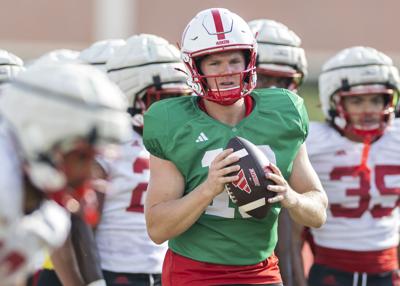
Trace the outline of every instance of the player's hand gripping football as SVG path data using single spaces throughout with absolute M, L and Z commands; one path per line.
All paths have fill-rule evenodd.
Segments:
M 266 172 L 265 175 L 267 179 L 274 181 L 277 185 L 268 185 L 267 189 L 278 194 L 273 197 L 268 199 L 268 203 L 273 203 L 280 202 L 282 206 L 288 209 L 292 208 L 298 204 L 298 193 L 293 190 L 287 182 L 283 176 L 281 172 L 277 166 L 271 163 L 270 163 L 269 167 L 272 172 Z
M 228 174 L 237 172 L 241 169 L 239 165 L 230 165 L 240 160 L 238 156 L 230 156 L 233 152 L 233 148 L 229 148 L 219 153 L 211 163 L 209 167 L 208 176 L 205 182 L 207 188 L 214 197 L 224 191 L 224 187 L 226 183 L 234 182 L 239 179 L 238 175 L 234 175 L 228 176 Z

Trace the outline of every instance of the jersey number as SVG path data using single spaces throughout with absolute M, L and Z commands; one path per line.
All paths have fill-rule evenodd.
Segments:
M 144 183 L 140 183 L 133 189 L 130 203 L 129 207 L 126 208 L 126 211 L 131 212 L 138 212 L 143 213 L 144 211 L 144 203 L 143 205 L 144 198 L 144 194 L 147 189 L 148 183 L 146 182 L 142 182 Z M 142 158 L 138 157 L 134 162 L 132 166 L 133 172 L 136 173 L 144 173 L 142 172 L 149 169 L 149 160 L 145 158 Z
M 334 217 L 359 218 L 367 211 L 369 210 L 374 218 L 378 218 L 390 215 L 395 207 L 400 205 L 400 198 L 397 199 L 395 206 L 389 207 L 378 204 L 374 205 L 369 209 L 369 205 L 371 197 L 370 192 L 371 184 L 368 176 L 366 172 L 357 172 L 359 166 L 352 166 L 348 167 L 335 167 L 330 174 L 330 180 L 337 181 L 343 177 L 350 176 L 358 176 L 360 183 L 358 188 L 350 188 L 346 189 L 346 196 L 358 196 L 360 199 L 358 207 L 352 208 L 344 207 L 339 204 L 331 204 L 331 212 Z M 398 187 L 390 188 L 385 185 L 385 176 L 392 175 L 400 175 L 400 166 L 394 165 L 379 165 L 375 167 L 375 185 L 381 196 L 400 196 L 400 188 Z

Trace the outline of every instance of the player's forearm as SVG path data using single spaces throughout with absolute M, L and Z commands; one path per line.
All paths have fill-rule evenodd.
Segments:
M 84 281 L 81 275 L 77 264 L 76 259 L 70 238 L 68 238 L 64 245 L 53 252 L 51 256 L 51 259 L 58 277 L 63 285 L 68 286 L 74 286 L 85 285 Z
M 83 221 L 80 217 L 75 215 L 71 217 L 72 222 L 71 229 L 71 238 L 72 244 L 74 249 L 77 262 L 82 276 L 85 282 L 88 284 L 94 281 L 97 281 L 103 279 L 103 276 L 101 268 L 100 260 L 97 249 L 96 243 L 93 232 L 90 226 Z
M 293 284 L 297 286 L 307 286 L 307 280 L 305 276 L 303 259 L 302 250 L 304 243 L 303 239 L 302 234 L 304 227 L 300 225 L 293 222 L 292 225 L 292 234 L 290 239 L 291 241 L 291 260 L 293 264 Z
M 279 267 L 284 285 L 287 286 L 293 286 L 292 270 L 293 266 L 292 261 L 291 252 L 292 222 L 288 213 L 286 209 L 282 208 L 279 215 L 278 228 L 278 236 L 279 238 L 275 249 L 275 253 L 279 259 Z
M 288 209 L 290 215 L 293 220 L 297 223 L 306 226 L 315 228 L 319 228 L 324 224 L 326 220 L 326 216 L 327 198 L 325 193 L 321 191 L 317 190 L 313 190 L 302 194 L 297 194 L 298 198 L 296 205 Z
M 182 233 L 195 223 L 205 209 L 211 202 L 214 196 L 206 187 L 205 182 L 186 195 L 178 199 L 168 201 L 159 203 L 150 207 L 145 206 L 147 227 L 150 238 L 156 243 L 160 244 Z

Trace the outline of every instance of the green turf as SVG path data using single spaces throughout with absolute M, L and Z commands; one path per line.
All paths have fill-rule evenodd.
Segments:
M 302 85 L 299 91 L 299 95 L 303 97 L 305 101 L 310 121 L 323 121 L 324 119 L 320 106 L 319 100 L 318 93 L 317 83 L 315 83 L 309 82 L 311 83 L 306 83 Z

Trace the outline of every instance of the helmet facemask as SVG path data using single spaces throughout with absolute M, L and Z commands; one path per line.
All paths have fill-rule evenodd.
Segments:
M 48 187 L 42 190 L 48 198 L 52 199 L 72 213 L 81 213 L 85 221 L 92 225 L 97 224 L 99 216 L 97 209 L 98 204 L 97 197 L 94 190 L 91 186 L 92 176 L 92 169 L 95 156 L 99 151 L 99 147 L 95 144 L 99 141 L 95 127 L 85 138 L 68 139 L 58 143 L 46 153 L 40 153 L 35 161 L 28 161 L 26 167 L 26 172 L 29 176 L 35 185 L 40 185 Z M 44 171 L 48 174 L 46 183 L 37 181 L 44 177 Z
M 192 66 L 187 65 L 192 74 L 191 78 L 196 84 L 198 88 L 194 90 L 196 94 L 208 100 L 224 105 L 230 105 L 232 104 L 241 98 L 247 96 L 254 89 L 256 84 L 255 53 L 251 51 L 242 50 L 245 56 L 245 68 L 243 71 L 225 74 L 205 75 L 200 68 L 200 63 L 206 56 L 201 56 L 191 59 Z M 219 87 L 218 79 L 226 77 L 235 77 L 239 80 L 239 85 L 233 87 L 225 88 Z M 209 82 L 213 82 L 216 88 L 211 88 Z
M 165 99 L 189 95 L 192 93 L 192 90 L 185 84 L 181 82 L 175 82 L 161 83 L 160 78 L 156 76 L 157 77 L 153 77 L 154 85 L 148 86 L 143 90 L 139 92 L 136 96 L 132 107 L 127 110 L 132 117 L 132 125 L 135 131 L 142 135 L 143 132 L 143 126 L 144 121 L 143 116 L 144 114 L 154 102 L 156 102 Z
M 374 84 L 372 85 L 363 85 L 348 87 L 339 91 L 332 96 L 331 106 L 332 106 L 330 113 L 332 116 L 332 124 L 343 133 L 347 133 L 362 139 L 364 141 L 373 141 L 382 135 L 392 118 L 394 109 L 393 98 L 394 90 L 381 84 L 379 85 Z M 344 102 L 346 97 L 355 96 L 360 96 L 370 95 L 374 94 L 384 96 L 382 111 L 374 112 L 351 113 L 346 110 Z
M 296 92 L 301 85 L 303 81 L 304 76 L 301 72 L 293 71 L 282 71 L 270 69 L 259 67 L 255 70 L 257 71 L 257 87 L 260 88 L 274 87 L 279 88 L 284 88 Z

